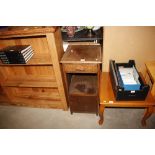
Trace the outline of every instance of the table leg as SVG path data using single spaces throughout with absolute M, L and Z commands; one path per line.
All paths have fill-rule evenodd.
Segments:
M 147 107 L 141 122 L 142 126 L 146 126 L 146 120 L 152 115 L 153 111 L 153 106 L 149 106 L 148 109 Z
M 99 110 L 99 114 L 100 120 L 99 121 L 99 125 L 102 125 L 104 120 L 104 116 L 102 115 L 104 115 L 104 111 L 105 107 L 104 105 L 100 104 Z

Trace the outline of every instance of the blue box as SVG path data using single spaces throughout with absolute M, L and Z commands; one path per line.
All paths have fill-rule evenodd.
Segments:
M 139 84 L 134 84 L 128 85 L 130 84 L 126 85 L 128 84 L 123 84 L 124 88 L 124 90 L 130 90 L 131 91 L 140 90 L 140 86 L 142 85 Z
M 122 86 L 123 88 L 124 86 L 124 90 L 129 90 L 131 91 L 140 90 L 140 87 L 141 85 L 139 81 L 139 75 L 135 67 L 134 66 L 130 67 L 119 66 L 118 69 L 119 74 L 121 78 L 120 81 L 120 82 Z

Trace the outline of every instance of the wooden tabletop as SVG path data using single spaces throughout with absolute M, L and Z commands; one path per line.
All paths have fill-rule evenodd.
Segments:
M 105 72 L 101 73 L 100 90 L 100 104 L 104 104 L 107 107 L 147 107 L 151 105 L 155 105 L 155 102 L 150 92 L 148 94 L 145 100 L 146 101 L 116 101 L 114 95 L 112 88 L 110 77 L 109 73 L 108 72 Z
M 101 60 L 101 46 L 99 45 L 69 45 L 66 51 L 61 60 L 61 63 L 99 63 L 103 62 Z
M 152 81 L 154 82 L 155 80 L 155 61 L 149 61 L 151 62 L 146 62 L 145 64 L 148 72 L 150 76 Z
M 49 26 L 48 27 L 44 26 L 12 26 L 8 27 L 5 27 L 0 29 L 0 38 L 5 38 L 16 37 L 25 36 L 34 35 L 32 36 L 38 35 L 42 35 L 48 33 L 54 33 L 56 31 L 57 27 Z

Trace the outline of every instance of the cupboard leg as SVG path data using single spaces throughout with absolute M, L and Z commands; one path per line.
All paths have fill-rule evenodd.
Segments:
M 153 107 L 151 106 L 147 108 L 146 109 L 146 110 L 143 117 L 141 122 L 142 126 L 146 126 L 146 120 L 152 115 L 153 111 Z
M 73 113 L 74 112 L 70 110 L 71 116 Z
M 105 107 L 104 105 L 100 104 L 99 109 L 99 117 L 100 117 L 99 121 L 99 125 L 102 125 L 104 120 L 104 116 L 102 115 L 104 115 L 104 111 Z

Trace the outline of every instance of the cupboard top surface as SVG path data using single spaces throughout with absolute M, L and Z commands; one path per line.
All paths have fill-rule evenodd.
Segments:
M 99 45 L 69 45 L 66 51 L 61 60 L 61 63 L 101 63 L 101 46 Z
M 9 27 L 5 27 L 0 29 L 0 38 L 8 38 L 15 37 L 26 36 L 30 36 L 45 35 L 47 33 L 54 33 L 56 31 L 57 27 L 51 26 L 46 27 L 44 26 L 11 26 Z
M 151 62 L 146 62 L 145 64 L 148 71 L 153 81 L 155 81 L 155 61 L 149 61 Z

